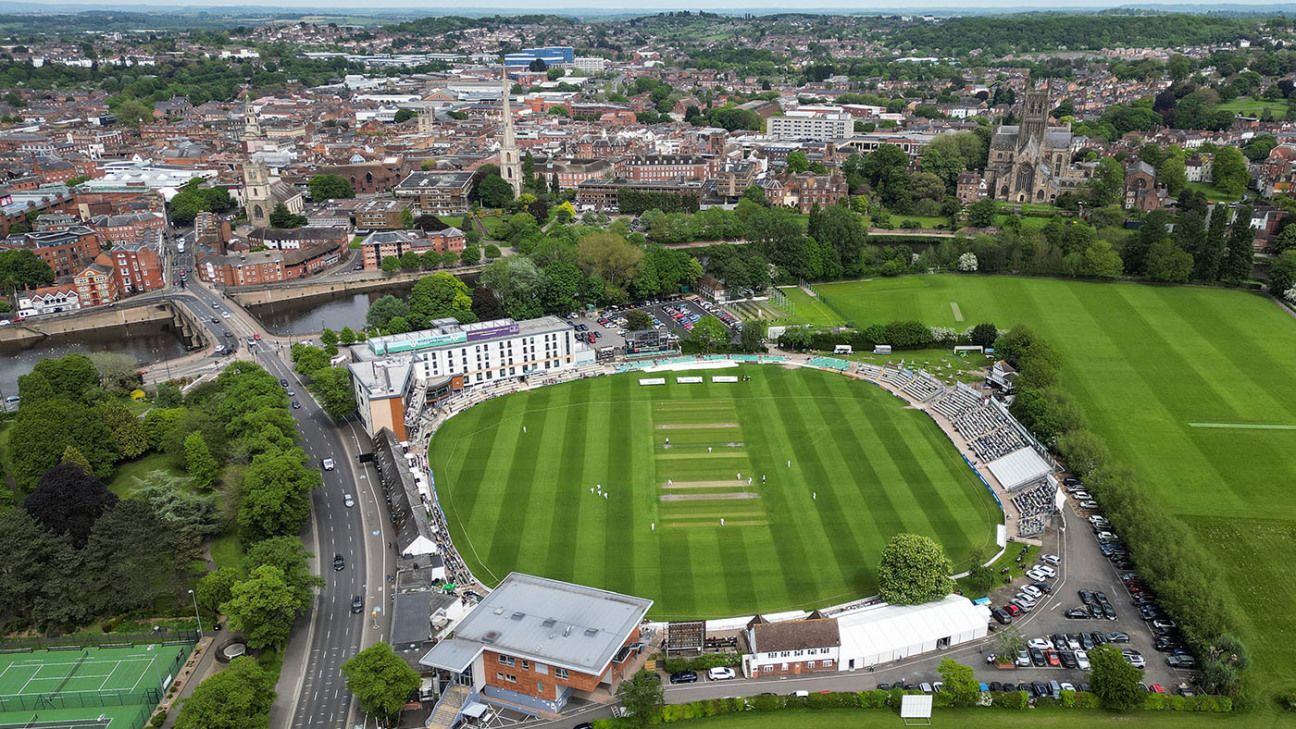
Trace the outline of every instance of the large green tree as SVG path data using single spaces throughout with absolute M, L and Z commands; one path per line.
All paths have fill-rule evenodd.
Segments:
M 84 570 L 78 554 L 67 540 L 44 528 L 25 509 L 11 509 L 0 513 L 0 552 L 6 556 L 0 563 L 0 621 L 13 626 L 33 626 L 43 630 L 58 627 L 75 627 L 85 619 L 87 612 L 83 601 L 74 598 L 83 593 L 79 582 Z
M 1089 653 L 1091 667 L 1091 686 L 1102 707 L 1114 711 L 1124 711 L 1141 706 L 1147 691 L 1142 686 L 1142 671 L 1130 664 L 1115 645 L 1108 644 L 1094 647 Z
M 1218 189 L 1228 195 L 1235 197 L 1242 196 L 1250 182 L 1250 177 L 1245 156 L 1235 147 L 1227 146 L 1221 148 L 1216 152 L 1212 166 L 1212 173 L 1214 184 Z
M 514 201 L 514 191 L 510 184 L 502 178 L 498 173 L 486 175 L 476 187 L 476 194 L 483 207 L 490 208 L 506 208 Z
M 438 272 L 420 278 L 413 287 L 407 300 L 409 307 L 409 317 L 416 320 L 416 326 L 425 326 L 431 321 L 438 318 L 453 317 L 462 321 L 471 321 L 476 319 L 471 310 L 472 299 L 469 288 L 463 281 L 450 273 Z
M 47 263 L 33 252 L 23 248 L 0 251 L 0 296 L 7 296 L 16 291 L 50 285 L 54 282 L 54 275 Z
M 190 566 L 200 555 L 199 542 L 193 535 L 174 528 L 159 516 L 148 501 L 133 498 L 120 501 L 101 516 L 94 525 L 84 551 L 87 574 L 87 601 L 100 612 L 123 613 L 140 610 L 155 610 L 160 600 L 168 596 L 176 601 L 188 579 Z
M 208 573 L 199 580 L 195 588 L 195 596 L 198 604 L 215 614 L 219 612 L 221 606 L 231 598 L 233 586 L 243 578 L 238 569 L 231 567 L 222 567 L 214 571 Z
M 355 190 L 349 181 L 341 176 L 329 174 L 320 174 L 311 178 L 308 184 L 312 199 L 316 201 L 321 201 L 333 199 L 347 199 L 355 197 Z
M 688 340 L 690 351 L 695 351 L 701 353 L 716 353 L 727 352 L 731 350 L 729 329 L 717 318 L 709 315 L 701 318 L 689 333 Z
M 388 723 L 398 715 L 403 704 L 407 702 L 420 683 L 419 674 L 394 652 L 389 643 L 378 642 L 358 653 L 342 665 L 342 672 L 346 680 L 348 688 L 356 698 L 365 714 Z
M 959 663 L 949 658 L 943 658 L 938 667 L 944 685 L 943 691 L 950 696 L 951 705 L 955 707 L 970 707 L 976 705 L 979 697 L 980 685 L 971 667 Z
M 210 488 L 220 471 L 220 465 L 213 456 L 201 432 L 193 432 L 186 436 L 184 442 L 185 467 L 195 486 L 201 489 Z
M 1251 205 L 1243 205 L 1238 211 L 1227 242 L 1227 253 L 1221 268 L 1221 278 L 1231 282 L 1241 282 L 1250 278 L 1254 259 L 1254 230 L 1251 226 L 1252 209 Z
M 1168 283 L 1186 283 L 1193 268 L 1193 257 L 1168 238 L 1162 238 L 1154 243 L 1147 252 L 1145 260 L 1146 276 L 1153 281 Z
M 92 417 L 99 418 L 109 430 L 112 445 L 123 460 L 132 460 L 144 454 L 148 448 L 148 437 L 141 420 L 136 416 L 119 399 L 105 399 L 91 408 Z
M 901 533 L 892 537 L 883 550 L 878 570 L 879 589 L 882 599 L 891 604 L 919 604 L 939 599 L 950 593 L 954 585 L 950 577 L 952 566 L 942 547 L 928 536 L 906 533 Z
M 628 713 L 628 720 L 632 726 L 645 727 L 651 723 L 657 714 L 657 707 L 663 702 L 663 689 L 660 677 L 647 670 L 640 670 L 629 680 L 623 681 L 617 689 L 617 698 Z
M 118 502 L 118 497 L 107 489 L 103 482 L 76 464 L 61 464 L 53 467 L 42 475 L 36 489 L 23 501 L 23 507 L 35 520 L 52 533 L 66 536 L 72 545 L 79 548 L 85 544 L 96 522 Z
M 242 565 L 249 573 L 263 565 L 270 565 L 279 569 L 285 581 L 293 591 L 294 597 L 298 604 L 303 610 L 312 601 L 315 589 L 324 585 L 323 580 L 311 572 L 310 562 L 311 554 L 307 552 L 299 537 L 294 535 L 269 538 L 255 543 L 248 549 Z
M 298 533 L 309 517 L 310 509 L 309 492 L 320 483 L 319 472 L 305 468 L 303 464 L 304 456 L 299 449 L 291 448 L 286 450 L 264 453 L 254 458 L 244 477 L 243 494 L 238 513 L 238 523 L 245 535 L 254 540 Z
M 247 644 L 254 648 L 275 648 L 283 645 L 291 634 L 292 626 L 298 614 L 304 610 L 294 589 L 286 580 L 282 570 L 272 565 L 262 565 L 251 571 L 248 578 L 232 585 L 230 599 L 221 606 L 221 611 L 228 616 L 231 627 L 241 632 L 247 640 Z
M 252 657 L 240 657 L 233 660 L 227 668 L 202 681 L 188 698 L 183 700 L 175 725 L 176 729 L 268 729 L 270 708 L 275 698 L 275 676 L 264 669 Z
M 1094 206 L 1099 207 L 1116 204 L 1120 201 L 1124 185 L 1124 172 L 1119 161 L 1110 157 L 1105 157 L 1100 160 L 1098 166 L 1088 186 L 1091 201 Z
M 329 417 L 340 422 L 355 411 L 356 406 L 351 378 L 347 369 L 340 367 L 329 367 L 313 372 L 310 388 L 318 399 L 322 408 Z

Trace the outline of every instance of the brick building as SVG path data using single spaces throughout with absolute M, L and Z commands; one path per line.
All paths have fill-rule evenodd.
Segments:
M 26 233 L 10 237 L 0 242 L 0 249 L 24 248 L 33 252 L 49 266 L 56 277 L 65 277 L 74 275 L 93 262 L 102 249 L 100 239 L 94 230 L 84 226 L 74 226 L 64 230 Z
M 153 243 L 137 242 L 116 244 L 111 250 L 100 254 L 99 258 L 109 257 L 112 262 L 119 288 L 123 295 L 159 290 L 165 287 L 162 257 L 159 252 L 160 244 L 160 237 L 155 237 Z
M 440 231 L 400 230 L 374 232 L 365 238 L 361 244 L 363 265 L 365 270 L 380 270 L 383 259 L 394 257 L 398 258 L 407 251 L 421 254 L 432 251 L 442 254 L 449 252 L 460 253 L 465 249 L 466 238 L 463 232 L 457 228 L 451 227 Z
M 395 187 L 394 193 L 397 198 L 412 200 L 421 213 L 438 215 L 459 215 L 467 213 L 469 209 L 468 197 L 474 173 L 469 171 L 417 171 L 411 173 Z
M 111 259 L 104 256 L 102 260 L 98 259 L 74 275 L 74 283 L 77 288 L 80 306 L 85 307 L 104 305 L 115 301 L 121 297 L 121 292 Z
M 823 618 L 772 623 L 759 616 L 749 622 L 742 635 L 747 649 L 743 659 L 743 675 L 754 678 L 784 677 L 815 673 L 831 673 L 839 670 L 838 665 L 841 641 L 837 620 L 829 618 Z
M 717 159 L 713 157 L 682 155 L 644 155 L 627 158 L 616 164 L 617 176 L 632 181 L 698 180 L 711 178 L 718 169 Z
M 353 213 L 356 229 L 363 229 L 384 231 L 401 229 L 405 227 L 405 218 L 407 211 L 412 215 L 413 201 L 406 199 L 389 199 L 378 198 L 365 201 L 356 206 Z
M 88 226 L 100 234 L 105 241 L 116 243 L 127 243 L 154 240 L 165 230 L 166 222 L 165 216 L 156 212 L 131 212 L 114 215 L 96 215 L 90 219 Z
M 586 697 L 599 690 L 614 693 L 621 681 L 630 677 L 630 662 L 637 655 L 641 624 L 653 601 L 645 599 L 512 572 L 460 622 L 452 638 L 437 644 L 419 661 L 422 666 L 433 669 L 450 684 L 441 701 L 461 700 L 460 711 L 474 701 L 497 701 L 545 713 L 559 712 L 571 699 Z
M 815 206 L 826 207 L 837 203 L 849 195 L 849 190 L 844 177 L 839 173 L 818 174 L 807 172 L 786 176 L 782 181 L 782 197 L 780 204 L 798 209 L 802 214 L 808 214 Z

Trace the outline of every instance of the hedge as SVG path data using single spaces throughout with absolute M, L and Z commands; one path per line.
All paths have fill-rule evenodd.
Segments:
M 767 694 L 744 698 L 710 699 L 681 704 L 664 704 L 652 723 L 668 724 L 748 711 L 775 712 L 790 709 L 820 710 L 853 708 L 878 710 L 897 708 L 905 691 L 900 688 L 888 691 L 872 690 L 857 692 L 810 693 L 806 696 Z M 1162 694 L 1149 694 L 1142 709 L 1149 711 L 1169 711 L 1226 713 L 1232 711 L 1232 701 L 1226 697 L 1204 696 L 1187 697 Z M 1099 709 L 1097 696 L 1089 692 L 1063 691 L 1061 701 L 1048 698 L 1035 699 L 1036 705 L 1042 707 L 1091 711 Z M 991 692 L 991 706 L 1009 711 L 1022 711 L 1032 704 L 1026 691 Z M 595 729 L 619 729 L 627 724 L 619 720 L 609 719 L 593 721 Z M 949 694 L 934 694 L 934 704 L 938 707 L 949 707 Z

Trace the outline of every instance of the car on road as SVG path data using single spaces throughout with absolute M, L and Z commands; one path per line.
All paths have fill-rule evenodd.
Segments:
M 333 459 L 329 458 L 324 458 L 322 461 L 322 466 L 323 470 L 328 471 L 333 471 L 335 468 L 335 463 Z
M 253 335 L 253 339 L 258 342 L 262 340 L 262 336 L 258 333 Z
M 291 405 L 293 409 L 299 409 L 301 408 L 301 404 L 299 400 L 293 399 Z
M 211 308 L 219 310 L 220 306 L 219 302 L 212 302 L 211 304 Z
M 216 317 L 210 317 L 210 319 L 211 323 L 215 324 L 219 324 L 220 322 L 220 318 Z
M 333 566 L 335 571 L 342 571 L 345 567 L 345 560 L 341 554 L 335 554 L 333 562 Z
M 669 679 L 671 684 L 690 683 L 698 682 L 698 676 L 696 672 L 692 671 L 678 671 L 670 675 Z
M 283 378 L 279 379 L 279 383 L 282 387 L 287 388 L 289 384 L 287 380 Z
M 708 674 L 708 679 L 712 681 L 730 680 L 736 678 L 736 673 L 732 668 L 726 667 L 714 667 L 709 669 Z
M 295 395 L 295 390 L 291 388 L 289 388 L 286 392 L 287 396 L 294 397 Z
M 354 507 L 355 501 L 351 494 L 344 494 L 344 505 L 349 508 Z
M 221 313 L 221 317 L 225 319 L 229 319 L 232 315 L 227 311 L 225 311 Z
M 351 614 L 360 614 L 363 610 L 364 604 L 362 595 L 354 595 L 351 604 Z

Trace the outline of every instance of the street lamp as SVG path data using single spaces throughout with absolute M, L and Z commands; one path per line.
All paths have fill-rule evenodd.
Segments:
M 189 588 L 188 592 L 192 600 L 198 627 L 198 634 L 200 640 L 203 634 L 201 619 L 196 599 L 195 591 Z

